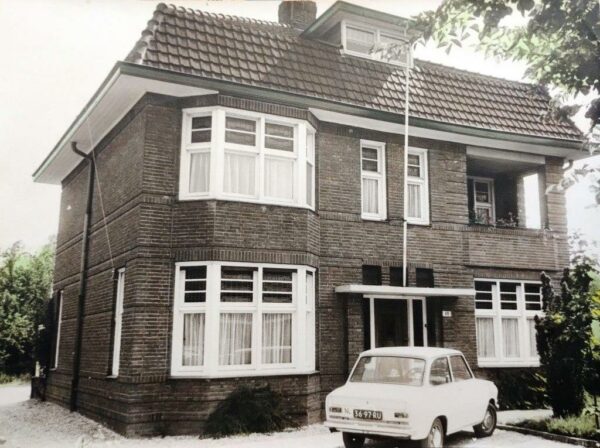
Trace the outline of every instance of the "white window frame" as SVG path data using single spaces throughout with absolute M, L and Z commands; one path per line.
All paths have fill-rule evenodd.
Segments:
M 408 151 L 408 155 L 415 155 L 419 157 L 420 163 L 420 177 L 412 176 L 408 175 L 408 169 L 406 169 L 407 176 L 406 183 L 406 190 L 404 194 L 408 195 L 408 186 L 411 184 L 420 185 L 421 199 L 421 218 L 411 217 L 408 216 L 409 206 L 408 197 L 405 202 L 406 206 L 405 212 L 406 220 L 409 224 L 424 225 L 430 225 L 429 192 L 428 158 L 428 150 L 425 148 L 409 147 Z
M 121 268 L 117 270 L 117 280 L 115 304 L 114 317 L 113 348 L 112 352 L 111 377 L 117 377 L 119 373 L 120 363 L 122 328 L 123 306 L 124 306 L 125 268 Z
M 472 181 L 472 189 L 473 212 L 476 216 L 477 212 L 477 208 L 485 208 L 490 210 L 490 220 L 489 225 L 494 225 L 496 221 L 495 199 L 494 178 L 472 176 L 468 176 L 468 180 Z M 490 198 L 490 202 L 486 203 L 478 202 L 477 197 L 475 183 L 487 184 L 488 188 L 488 194 Z
M 58 301 L 59 301 L 58 305 L 57 320 L 56 337 L 53 363 L 52 370 L 57 369 L 59 364 L 60 343 L 62 324 L 62 316 L 64 296 L 64 290 L 60 289 L 58 293 Z
M 385 143 L 361 139 L 360 144 L 360 161 L 361 183 L 361 215 L 362 219 L 380 221 L 387 219 L 386 170 L 386 160 Z M 368 213 L 364 211 L 363 180 L 366 179 L 376 180 L 378 183 L 378 199 L 379 209 L 378 213 Z M 378 167 L 377 172 L 367 171 L 363 170 L 362 164 L 363 160 L 362 152 L 364 147 L 377 150 L 377 159 Z
M 204 377 L 219 378 L 243 376 L 263 376 L 297 374 L 309 374 L 315 372 L 315 275 L 316 269 L 306 266 L 298 265 L 245 263 L 213 261 L 205 262 L 180 262 L 175 264 L 175 291 L 172 346 L 171 377 Z M 221 313 L 252 313 L 252 352 L 251 363 L 246 365 L 219 365 L 219 349 L 220 317 Z M 271 313 L 292 314 L 292 363 L 272 364 L 262 363 L 262 315 Z M 240 267 L 249 267 L 255 269 L 253 283 L 253 302 L 221 302 L 221 270 L 223 266 Z M 183 315 L 189 313 L 205 313 L 204 338 L 204 357 L 202 366 L 182 366 L 183 340 Z M 262 303 L 263 270 L 271 268 L 297 270 L 293 275 L 292 304 Z M 184 303 L 184 267 L 206 266 L 206 302 Z M 313 291 L 307 291 L 307 274 L 313 275 Z
M 315 133 L 315 129 L 306 121 L 279 116 L 218 106 L 211 107 L 190 108 L 182 110 L 182 129 L 180 161 L 179 200 L 192 200 L 213 199 L 264 204 L 283 205 L 314 210 L 315 199 L 314 194 L 316 180 L 314 176 L 315 154 L 314 144 L 312 150 L 312 160 L 310 160 L 307 138 Z M 223 187 L 225 151 L 256 156 L 255 195 L 245 195 L 225 192 Z M 265 158 L 274 158 L 293 161 L 293 199 L 269 197 L 265 194 Z M 225 143 L 225 126 L 226 116 L 256 121 L 256 146 L 229 143 Z M 209 182 L 208 192 L 189 192 L 191 154 L 200 152 L 210 153 Z M 294 152 L 265 148 L 265 122 L 294 127 Z M 191 127 L 192 117 L 212 116 L 211 142 L 191 143 Z M 312 162 L 313 173 L 313 191 L 312 204 L 307 204 L 306 185 L 306 165 Z
M 525 298 L 525 284 L 531 284 L 542 285 L 540 281 L 478 278 L 474 282 L 492 282 L 492 309 L 475 309 L 475 319 L 482 318 L 489 318 L 493 319 L 494 342 L 495 356 L 487 358 L 478 356 L 478 367 L 536 367 L 540 365 L 538 356 L 530 356 L 530 339 L 528 320 L 533 319 L 536 315 L 541 316 L 545 315 L 542 310 L 527 310 Z M 518 320 L 519 352 L 519 357 L 504 357 L 502 321 L 505 318 L 513 318 Z M 501 309 L 500 288 L 500 283 L 509 283 L 516 284 L 517 304 L 517 310 Z M 540 307 L 541 305 L 541 291 L 540 293 Z
M 387 63 L 403 67 L 407 66 L 412 67 L 412 47 L 409 43 L 407 37 L 393 31 L 386 30 L 371 26 L 345 20 L 342 20 L 341 25 L 341 31 L 342 53 L 348 55 L 355 56 Z M 381 35 L 383 34 L 392 38 L 406 41 L 408 48 L 408 61 L 394 60 L 387 60 L 383 61 L 373 54 L 367 54 L 347 49 L 347 27 L 354 28 L 365 32 L 369 32 L 375 35 L 374 45 L 378 45 L 381 41 Z

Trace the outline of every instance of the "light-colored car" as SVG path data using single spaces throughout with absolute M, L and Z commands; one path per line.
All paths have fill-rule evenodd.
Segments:
M 326 399 L 326 425 L 333 431 L 341 431 L 346 448 L 359 448 L 363 446 L 365 438 L 376 438 L 387 437 L 420 441 L 421 447 L 443 447 L 445 436 L 472 427 L 479 438 L 492 435 L 496 426 L 497 387 L 492 382 L 475 378 L 462 353 L 456 350 L 428 347 L 389 347 L 369 350 L 360 355 L 345 385 L 331 392 Z

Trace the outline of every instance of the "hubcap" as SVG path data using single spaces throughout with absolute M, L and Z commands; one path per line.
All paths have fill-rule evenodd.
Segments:
M 494 417 L 493 416 L 489 409 L 485 415 L 483 422 L 483 429 L 487 431 L 491 429 L 493 426 Z
M 441 429 L 436 425 L 434 425 L 431 430 L 429 438 L 431 447 L 442 447 L 442 443 L 443 437 Z

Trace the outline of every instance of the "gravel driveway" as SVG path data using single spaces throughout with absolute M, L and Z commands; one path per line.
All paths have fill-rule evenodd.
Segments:
M 245 448 L 338 448 L 343 447 L 340 433 L 331 433 L 321 425 L 314 425 L 297 430 L 267 435 L 255 435 L 218 439 L 200 439 L 192 437 L 173 437 L 146 439 L 127 439 L 76 413 L 71 413 L 58 405 L 29 400 L 29 386 L 0 386 L 0 448 L 7 448 L 93 448 L 132 448 L 141 446 L 151 448 L 208 448 L 212 447 Z M 450 446 L 465 447 L 556 448 L 573 446 L 511 432 L 497 430 L 493 437 L 485 439 L 475 439 L 472 433 L 461 433 L 451 436 L 447 441 Z M 517 412 L 510 412 L 499 416 L 503 421 L 516 419 L 524 414 Z M 396 443 L 372 442 L 366 446 L 381 448 L 394 448 Z M 540 414 L 536 411 L 526 413 L 528 417 Z

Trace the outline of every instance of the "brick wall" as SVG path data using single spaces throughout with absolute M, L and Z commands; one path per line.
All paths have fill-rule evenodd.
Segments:
M 80 411 L 126 434 L 199 433 L 209 412 L 239 383 L 267 382 L 287 396 L 286 406 L 303 422 L 318 420 L 325 395 L 344 381 L 349 369 L 364 346 L 363 297 L 334 294 L 336 285 L 362 282 L 362 264 L 383 265 L 385 282 L 389 281 L 388 267 L 402 265 L 402 181 L 403 137 L 368 130 L 317 122 L 307 110 L 220 95 L 181 99 L 147 94 L 96 148 L 100 186 L 95 184 L 81 366 Z M 317 267 L 317 373 L 313 375 L 213 380 L 169 378 L 170 369 L 174 263 L 205 260 L 300 264 Z M 177 199 L 181 118 L 181 108 L 216 104 L 309 120 L 317 129 L 317 212 L 304 209 L 224 201 L 181 201 Z M 555 192 L 546 200 L 551 231 L 535 232 L 520 230 L 480 230 L 469 227 L 466 187 L 466 149 L 461 145 L 414 138 L 410 145 L 429 149 L 431 226 L 409 226 L 409 280 L 414 281 L 416 267 L 434 268 L 436 287 L 471 287 L 474 276 L 537 278 L 540 269 L 556 269 L 566 261 L 564 196 Z M 58 369 L 50 374 L 48 396 L 54 401 L 68 403 L 81 253 L 81 235 L 88 171 L 85 163 L 64 179 L 56 260 L 55 289 L 64 289 L 63 325 Z M 386 142 L 388 221 L 367 223 L 360 218 L 360 138 Z M 460 297 L 443 301 L 442 307 L 452 312 L 452 318 L 444 318 L 443 337 L 446 346 L 462 349 L 471 362 L 475 362 L 475 331 L 472 298 Z M 114 295 L 114 268 L 126 267 L 122 343 L 119 378 L 107 378 L 111 360 L 111 335 Z M 550 157 L 543 176 L 551 183 L 559 178 L 561 161 Z M 536 263 L 526 263 L 520 254 L 536 254 Z

